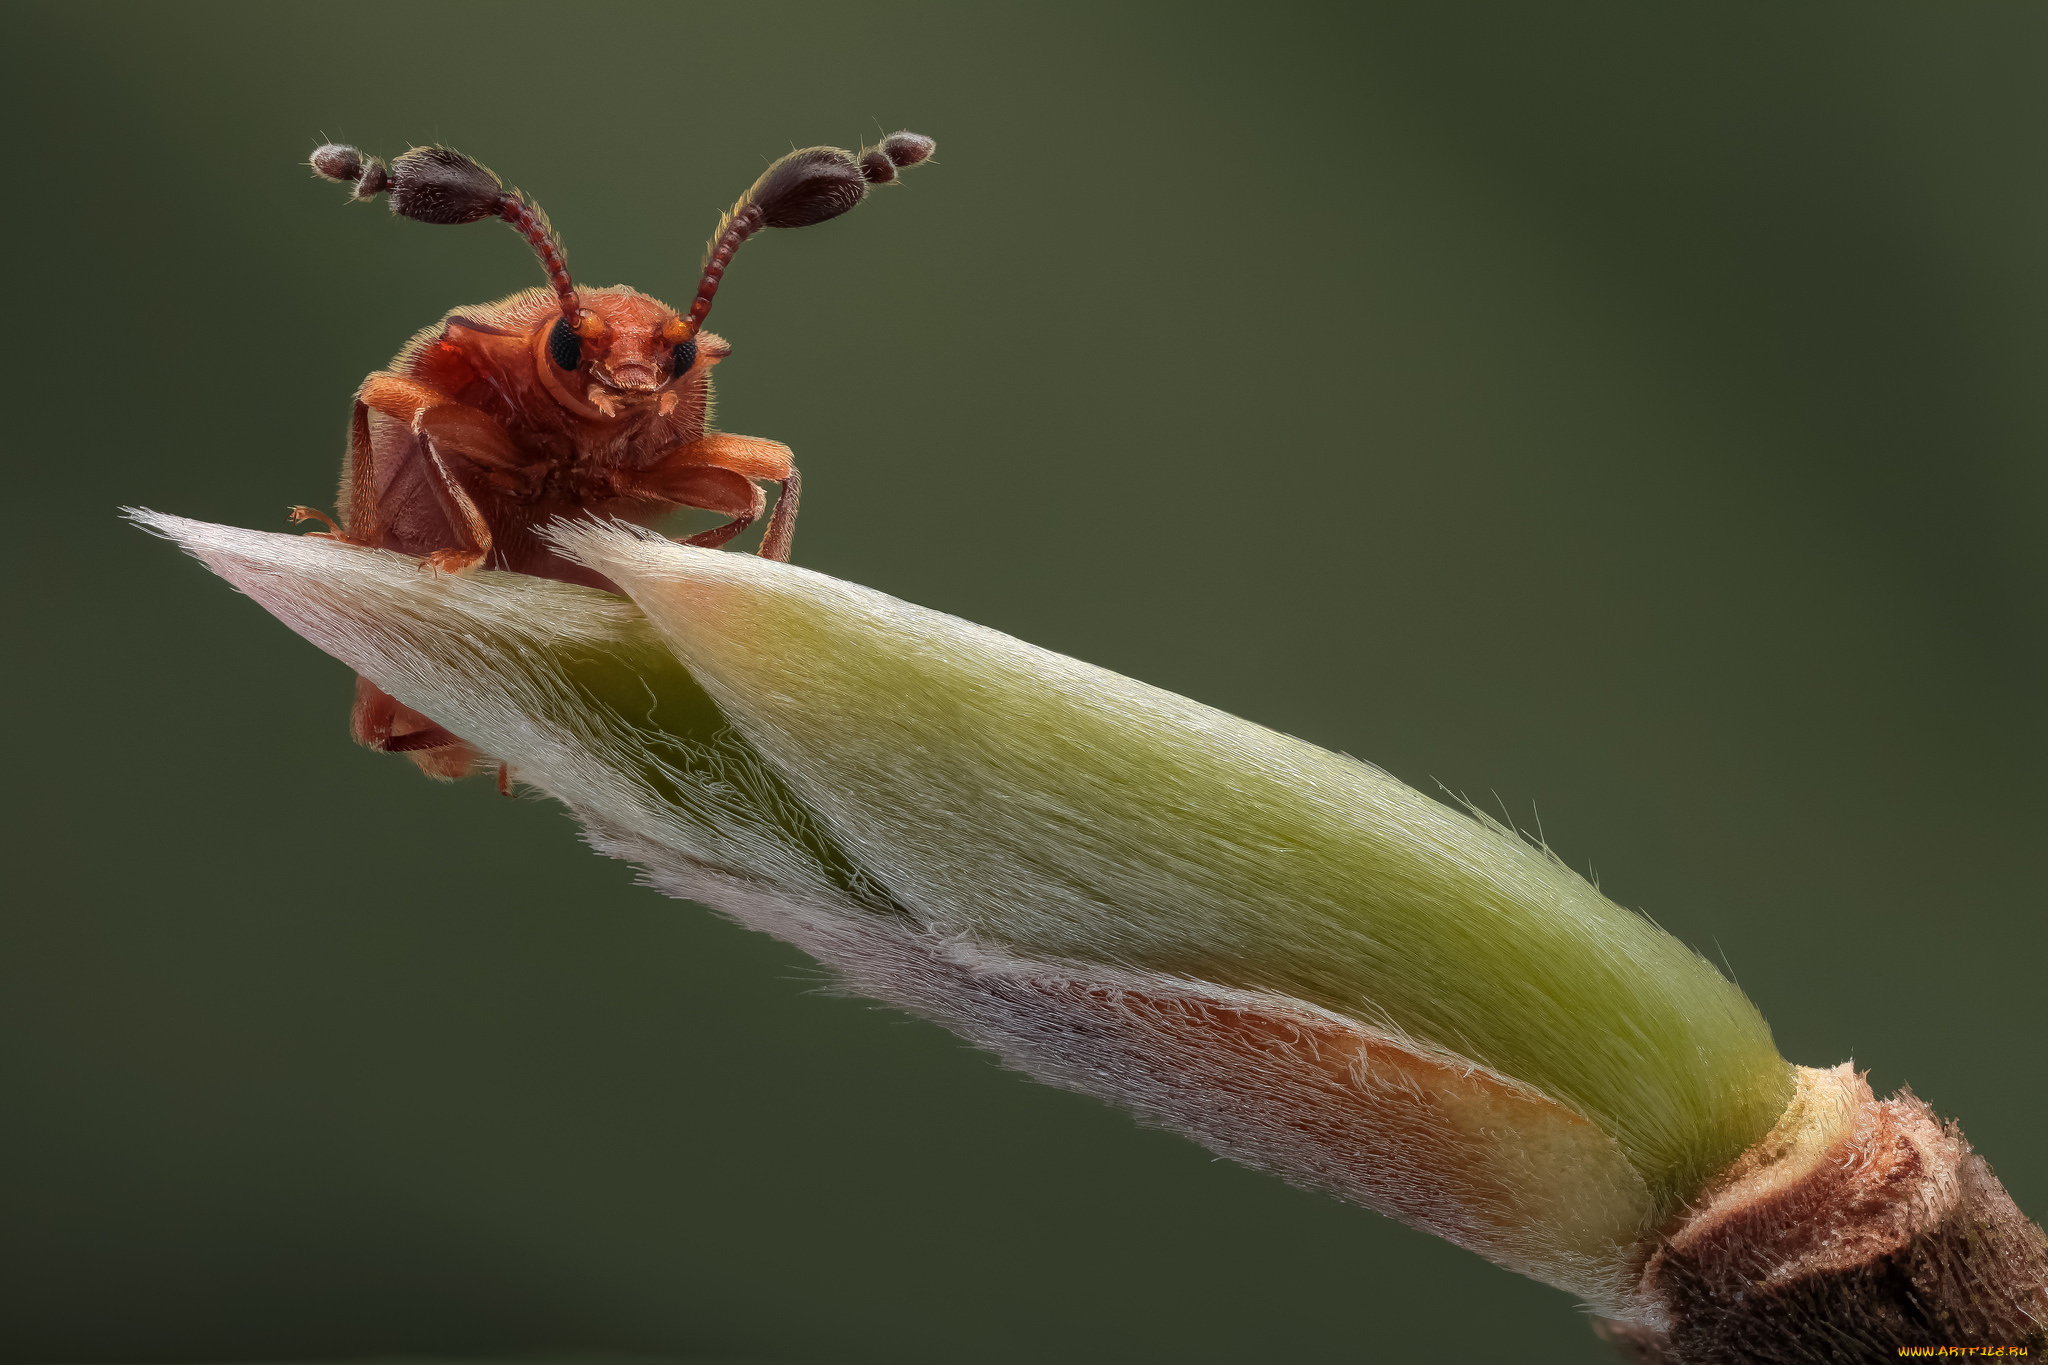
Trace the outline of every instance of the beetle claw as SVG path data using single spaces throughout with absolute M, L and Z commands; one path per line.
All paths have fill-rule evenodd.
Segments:
M 346 540 L 341 528 L 332 517 L 311 507 L 297 505 L 287 508 L 289 520 L 294 523 L 316 520 L 324 523 L 328 530 L 307 533 L 312 538 L 321 538 L 335 540 Z

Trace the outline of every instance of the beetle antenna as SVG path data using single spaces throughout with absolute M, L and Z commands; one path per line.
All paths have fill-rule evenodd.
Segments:
M 516 189 L 508 191 L 493 171 L 448 147 L 415 147 L 396 159 L 389 168 L 380 160 L 344 144 L 325 144 L 314 151 L 309 164 L 324 179 L 352 185 L 352 199 L 364 202 L 388 191 L 392 213 L 422 222 L 455 225 L 496 217 L 510 224 L 533 248 L 547 274 L 565 321 L 574 329 L 578 323 L 579 304 L 561 243 L 544 213 Z
M 820 146 L 793 151 L 774 162 L 723 218 L 710 241 L 697 295 L 675 341 L 687 341 L 695 336 L 709 312 L 727 266 L 740 245 L 761 228 L 793 228 L 809 226 L 839 216 L 859 204 L 871 186 L 897 181 L 898 170 L 928 160 L 937 146 L 931 138 L 901 130 L 857 155 L 838 148 Z

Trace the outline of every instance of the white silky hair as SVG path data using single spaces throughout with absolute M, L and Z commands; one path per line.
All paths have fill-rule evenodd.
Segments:
M 1236 1159 L 1391 1214 L 1626 1318 L 1645 1315 L 1631 1285 L 1667 1199 L 1644 1176 L 1673 1143 L 1727 1147 L 1726 1116 L 1698 1112 L 1768 1091 L 1784 1070 L 1747 1001 L 1680 946 L 1602 898 L 1546 854 L 1424 798 L 1375 769 L 991 631 L 788 565 L 671 545 L 626 528 L 581 525 L 558 532 L 561 547 L 620 584 L 635 600 L 512 574 L 432 575 L 402 554 L 137 513 L 303 635 L 570 807 L 597 848 L 640 865 L 652 884 L 799 945 L 858 991 L 944 1023 L 1028 1074 L 1117 1103 Z M 680 739 L 654 722 L 662 695 L 702 684 L 745 742 Z M 624 667 L 648 690 L 644 714 L 593 687 L 591 670 Z M 1673 1045 L 1722 1059 L 1691 1077 L 1666 1074 Z
M 1040 957 L 1191 976 L 1304 1000 L 1394 1037 L 1460 1055 L 1537 1088 L 1605 1128 L 1646 1181 L 1656 1217 L 1670 1213 L 1772 1126 L 1791 1096 L 1791 1075 L 1758 1011 L 1704 959 L 1640 916 L 1616 906 L 1546 850 L 1423 796 L 1380 770 L 1134 680 L 842 580 L 749 556 L 696 554 L 634 530 L 583 523 L 557 529 L 558 546 L 618 583 L 644 610 L 724 711 L 854 857 L 926 928 Z

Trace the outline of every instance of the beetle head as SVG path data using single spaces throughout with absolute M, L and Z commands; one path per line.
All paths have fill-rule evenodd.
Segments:
M 629 407 L 652 403 L 663 416 L 693 398 L 701 405 L 703 384 L 710 367 L 730 353 L 728 343 L 711 333 L 701 333 L 682 343 L 669 340 L 679 316 L 665 304 L 623 285 L 609 289 L 581 291 L 580 326 L 572 329 L 564 318 L 539 324 L 531 338 L 533 364 L 545 388 L 566 407 L 586 417 L 613 418 Z

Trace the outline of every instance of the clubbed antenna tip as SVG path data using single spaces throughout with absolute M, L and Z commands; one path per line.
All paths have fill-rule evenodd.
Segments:
M 875 185 L 896 181 L 898 169 L 921 163 L 931 157 L 937 145 L 933 139 L 905 130 L 890 135 L 877 147 L 863 151 L 859 164 L 864 178 Z
M 357 148 L 343 144 L 325 144 L 315 150 L 308 162 L 323 179 L 352 185 L 354 200 L 369 200 L 391 187 L 391 179 L 385 164 L 377 158 L 364 156 Z
M 315 171 L 325 179 L 353 185 L 352 198 L 361 202 L 388 191 L 393 214 L 432 224 L 459 225 L 494 217 L 505 220 L 529 242 L 547 272 L 565 320 L 573 327 L 578 319 L 578 303 L 560 243 L 543 214 L 517 191 L 507 191 L 499 178 L 485 166 L 452 149 L 438 146 L 413 148 L 397 158 L 388 169 L 382 161 L 345 144 L 326 144 L 316 149 L 309 161 Z
M 821 146 L 796 150 L 774 162 L 739 200 L 714 236 L 695 300 L 677 328 L 677 340 L 693 337 L 709 312 L 727 266 L 740 245 L 761 228 L 796 228 L 814 225 L 846 213 L 864 198 L 870 185 L 895 182 L 899 169 L 928 160 L 937 146 L 930 137 L 902 130 L 885 138 L 880 145 L 855 154 L 839 148 Z

